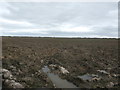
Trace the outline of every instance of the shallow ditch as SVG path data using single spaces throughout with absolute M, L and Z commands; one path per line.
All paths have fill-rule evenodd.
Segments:
M 42 69 L 42 71 L 46 74 L 47 74 L 48 77 L 52 82 L 55 86 L 57 88 L 77 88 L 77 86 L 76 86 L 70 82 L 66 80 L 60 78 L 58 75 L 51 72 L 48 66 L 44 66 Z

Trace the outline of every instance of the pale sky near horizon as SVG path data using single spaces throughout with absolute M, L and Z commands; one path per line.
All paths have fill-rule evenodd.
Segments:
M 55 37 L 92 37 L 105 38 L 105 37 L 112 38 L 110 37 L 114 38 L 118 37 L 118 3 L 112 2 L 83 2 L 76 2 L 72 3 L 66 2 L 36 2 L 10 2 L 0 2 L 0 32 L 2 32 L 2 36 L 30 36 Z

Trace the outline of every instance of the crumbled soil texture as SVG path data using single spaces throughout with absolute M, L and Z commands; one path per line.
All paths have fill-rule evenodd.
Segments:
M 111 87 L 118 87 L 118 77 L 114 77 L 111 75 L 116 74 L 118 75 L 120 71 L 119 72 L 118 55 L 118 39 L 98 39 L 92 38 L 94 39 L 82 38 L 50 38 L 30 37 L 2 37 L 2 46 L 3 44 L 2 51 L 2 60 L 3 68 L 8 69 L 12 73 L 14 77 L 16 77 L 17 81 L 24 85 L 27 88 L 45 87 L 49 87 L 53 88 L 54 86 L 50 79 L 47 76 L 41 69 L 46 65 L 48 65 L 47 66 L 51 64 L 55 65 L 62 66 L 67 70 L 69 71 L 69 74 L 63 74 L 58 71 L 55 70 L 60 77 L 69 81 L 81 88 L 98 88 L 98 87 L 102 88 L 110 86 L 109 83 L 111 82 L 115 83 L 115 85 Z M 101 76 L 102 78 L 101 80 L 93 82 L 85 81 L 82 80 L 77 78 L 77 76 L 83 75 L 88 73 L 91 74 L 97 74 Z M 98 73 L 97 70 L 104 70 L 110 73 L 109 75 L 106 75 Z M 13 67 L 15 68 L 10 68 Z

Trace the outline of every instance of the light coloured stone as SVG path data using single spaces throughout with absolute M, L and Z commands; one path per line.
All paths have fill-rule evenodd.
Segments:
M 41 63 L 43 63 L 43 60 L 41 60 Z
M 5 84 L 8 88 L 24 88 L 23 85 L 22 85 L 14 80 L 12 79 L 14 79 L 13 76 L 9 70 L 5 69 L 0 69 L 1 73 L 2 71 L 3 76 L 3 80 Z
M 12 76 L 11 72 L 6 69 L 2 69 L 3 77 L 4 78 L 11 78 Z
M 104 70 L 96 70 L 99 72 L 103 74 L 109 75 L 109 73 Z
M 111 81 L 107 86 L 107 87 L 112 88 L 114 85 L 113 81 L 112 83 Z
M 9 86 L 13 88 L 24 88 L 22 84 L 21 86 L 21 84 L 17 82 L 12 82 L 14 83 L 10 83 Z
M 59 66 L 60 69 L 63 74 L 68 74 L 70 72 L 67 70 L 63 67 L 61 67 Z
M 102 79 L 98 77 L 94 77 L 93 79 L 92 77 L 92 81 L 98 81 Z

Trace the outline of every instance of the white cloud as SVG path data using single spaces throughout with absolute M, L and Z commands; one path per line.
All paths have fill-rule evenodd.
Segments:
M 66 36 L 75 37 L 75 34 L 77 38 L 80 34 L 80 36 L 91 37 L 112 37 L 116 36 L 117 31 L 116 27 L 118 27 L 118 20 L 117 16 L 118 14 L 117 9 L 117 5 L 114 3 L 68 3 L 44 3 L 0 3 L 0 30 L 3 30 L 3 34 L 6 35 L 20 35 L 25 34 L 32 35 L 37 35 L 41 36 L 41 34 L 45 34 L 42 36 L 48 36 L 52 35 L 59 36 Z M 115 32 L 115 34 L 113 33 L 112 35 L 110 32 Z M 109 31 L 109 33 L 105 33 L 103 32 L 108 32 Z
M 108 12 L 108 16 L 114 17 L 114 18 L 118 16 L 118 10 L 112 10 Z
M 88 37 L 94 38 L 92 37 L 99 38 L 119 38 L 116 36 L 111 36 L 99 35 L 89 35 Z
M 8 8 L 9 4 L 8 6 L 8 3 L 4 2 L 0 2 L 0 16 L 8 14 L 10 14 L 10 10 Z
M 89 32 L 87 33 L 94 31 L 90 29 L 90 27 L 81 26 L 77 27 L 73 25 L 69 24 L 64 25 L 55 27 L 45 28 L 47 27 L 41 28 L 35 28 L 31 27 L 33 28 L 21 29 L 7 29 L 3 31 L 6 32 L 10 33 L 8 32 L 13 33 L 27 33 L 40 34 L 49 34 L 49 32 L 59 32 L 70 33 L 74 32 L 72 33 L 85 33 Z
M 62 28 L 61 32 L 62 31 L 67 32 L 73 32 L 77 33 L 84 32 L 91 32 L 94 31 L 89 28 L 89 27 L 79 26 L 81 27 L 77 27 L 67 28 Z
M 33 26 L 35 25 L 31 23 L 26 21 L 20 21 L 8 19 L 2 18 L 0 18 L 0 24 L 10 24 L 23 26 Z
M 67 23 L 63 23 L 62 25 L 58 25 L 55 27 L 48 28 L 53 31 L 58 31 L 67 33 L 71 33 L 71 32 L 75 33 L 88 32 L 92 32 L 93 30 L 92 31 L 90 26 L 79 26 L 75 24 Z
M 9 14 L 10 14 L 10 11 L 8 9 L 2 8 L 0 7 L 1 8 L 0 11 L 0 15 Z
M 9 15 L 14 13 L 11 13 L 10 9 L 17 11 L 20 9 L 16 7 L 9 4 L 10 3 L 4 2 L 0 2 L 0 16 Z
M 27 33 L 40 34 L 48 34 L 46 31 L 48 30 L 44 28 L 39 29 L 33 28 L 35 29 L 28 28 L 26 29 L 11 29 L 3 30 L 3 33 L 7 33 L 5 32 L 10 33 Z
M 3 28 L 1 26 L 0 29 L 0 37 L 2 34 Z

